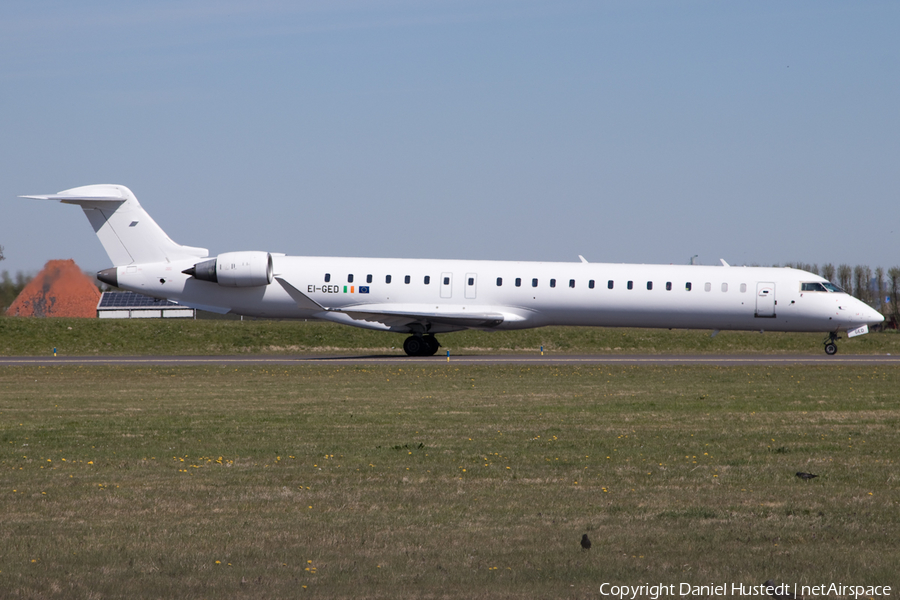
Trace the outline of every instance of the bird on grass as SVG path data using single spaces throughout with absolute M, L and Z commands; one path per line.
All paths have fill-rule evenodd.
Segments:
M 592 544 L 587 534 L 583 534 L 583 535 L 580 543 L 582 548 L 582 551 L 586 551 L 590 549 L 592 545 Z
M 770 579 L 765 582 L 764 585 L 771 597 L 777 600 L 802 600 L 802 596 L 796 595 L 789 591 L 786 586 L 777 587 L 774 581 Z
M 803 472 L 796 472 L 796 477 L 807 481 L 812 479 L 818 477 L 817 475 L 809 473 Z

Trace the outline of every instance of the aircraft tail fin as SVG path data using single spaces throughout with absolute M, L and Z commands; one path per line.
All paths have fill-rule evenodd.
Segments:
M 132 192 L 126 186 L 105 184 L 74 188 L 51 195 L 22 196 L 26 198 L 56 200 L 63 203 L 80 205 L 114 265 L 119 266 L 137 263 L 164 262 L 188 258 L 202 258 L 208 256 L 208 249 L 180 245 L 171 240 L 166 234 L 141 206 Z

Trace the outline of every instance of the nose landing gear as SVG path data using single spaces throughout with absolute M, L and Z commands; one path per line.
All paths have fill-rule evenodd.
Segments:
M 410 356 L 433 356 L 441 346 L 434 336 L 430 335 L 413 335 L 409 337 L 404 341 L 403 348 L 406 354 Z
M 824 342 L 824 348 L 827 355 L 831 356 L 837 354 L 837 347 L 835 343 L 836 340 L 840 339 L 836 332 L 831 332 Z

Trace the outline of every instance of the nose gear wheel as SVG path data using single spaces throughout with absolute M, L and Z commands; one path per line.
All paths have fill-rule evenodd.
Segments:
M 831 332 L 824 342 L 824 349 L 827 355 L 832 356 L 837 353 L 837 347 L 835 343 L 836 339 L 840 339 L 836 332 Z

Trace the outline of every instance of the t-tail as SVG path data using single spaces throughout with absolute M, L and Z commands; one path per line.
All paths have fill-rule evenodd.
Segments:
M 168 236 L 141 206 L 131 190 L 122 185 L 100 184 L 69 189 L 50 195 L 22 196 L 26 198 L 62 201 L 62 203 L 79 205 L 83 210 L 113 264 L 118 267 L 135 264 L 170 262 L 183 259 L 208 257 L 208 249 L 180 245 L 171 240 Z M 104 280 L 102 274 L 115 269 L 101 270 L 100 279 Z

